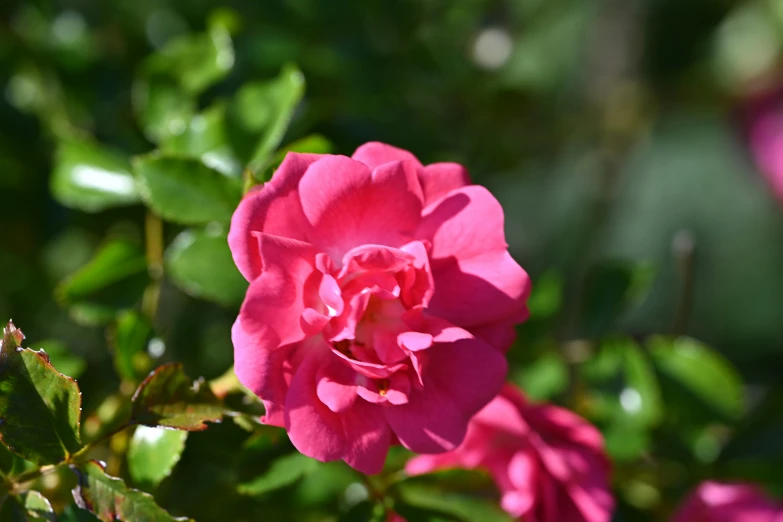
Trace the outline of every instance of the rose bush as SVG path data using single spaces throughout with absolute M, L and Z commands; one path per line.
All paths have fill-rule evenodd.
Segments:
M 602 436 L 597 429 L 576 415 L 562 408 L 544 404 L 540 405 L 532 404 L 514 387 L 507 385 L 499 395 L 472 419 L 465 442 L 454 451 L 438 455 L 421 455 L 410 460 L 406 466 L 406 472 L 416 475 L 444 468 L 482 468 L 489 472 L 502 493 L 501 505 L 510 514 L 527 522 L 607 522 L 611 519 L 614 503 L 609 484 L 609 464 L 604 452 Z
M 698 486 L 688 497 L 672 518 L 672 522 L 783 522 L 783 507 L 775 505 L 766 495 L 754 486 L 747 484 L 724 484 L 711 481 L 707 481 Z
M 228 239 L 235 263 L 250 285 L 232 332 L 235 354 L 235 371 L 241 382 L 264 401 L 266 423 L 285 427 L 297 450 L 321 461 L 341 459 L 366 474 L 380 472 L 390 445 L 398 443 L 419 454 L 451 451 L 463 441 L 469 420 L 501 390 L 506 374 L 505 352 L 514 339 L 514 325 L 524 320 L 530 284 L 527 274 L 509 255 L 503 229 L 503 208 L 485 188 L 470 184 L 464 167 L 447 162 L 424 166 L 410 153 L 378 142 L 361 146 L 352 157 L 289 153 L 269 183 L 247 194 L 234 214 Z

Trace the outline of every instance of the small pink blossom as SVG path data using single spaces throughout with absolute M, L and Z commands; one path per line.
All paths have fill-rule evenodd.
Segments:
M 503 229 L 503 210 L 485 188 L 470 184 L 464 167 L 450 162 L 424 166 L 409 152 L 379 143 L 367 143 L 351 157 L 289 153 L 269 183 L 247 195 L 233 215 L 228 241 L 236 264 L 250 285 L 232 332 L 235 354 L 235 370 L 240 381 L 264 401 L 267 423 L 285 427 L 298 451 L 322 461 L 341 459 L 366 474 L 380 472 L 390 445 L 398 443 L 420 454 L 450 451 L 463 441 L 469 419 L 492 399 L 502 387 L 507 368 L 504 353 L 514 339 L 514 325 L 527 318 L 526 300 L 530 287 L 526 272 L 508 255 Z
M 783 522 L 783 506 L 775 505 L 764 493 L 754 486 L 746 484 L 724 484 L 716 482 L 708 481 L 702 483 L 691 493 L 672 518 L 672 522 Z
M 490 473 L 502 493 L 501 506 L 510 514 L 527 522 L 609 522 L 615 504 L 609 488 L 610 465 L 604 453 L 602 436 L 597 429 L 570 411 L 551 405 L 537 405 L 529 403 L 517 389 L 507 384 L 500 394 L 472 419 L 464 443 L 454 451 L 438 455 L 422 455 L 409 460 L 405 470 L 411 474 L 421 474 L 444 468 L 482 468 Z

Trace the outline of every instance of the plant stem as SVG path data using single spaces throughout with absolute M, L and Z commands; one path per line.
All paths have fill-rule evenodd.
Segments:
M 131 426 L 132 422 L 127 422 L 100 439 L 88 444 L 84 446 L 78 451 L 70 455 L 63 461 L 56 464 L 42 466 L 38 468 L 23 473 L 9 480 L 10 489 L 10 493 L 17 494 L 24 492 L 26 488 L 21 487 L 25 484 L 49 474 L 55 471 L 63 466 L 77 463 L 81 458 L 97 445 L 104 442 L 120 432 Z
M 163 226 L 162 220 L 155 214 L 148 210 L 145 216 L 145 247 L 149 273 L 152 279 L 152 281 L 146 290 L 144 295 L 142 307 L 145 314 L 151 321 L 154 321 L 160 296 L 161 286 L 161 281 L 163 273 L 163 253 L 164 249 Z

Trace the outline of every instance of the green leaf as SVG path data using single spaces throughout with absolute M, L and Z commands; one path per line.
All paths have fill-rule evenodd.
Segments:
M 527 303 L 530 313 L 531 319 L 547 319 L 557 314 L 562 307 L 563 281 L 561 274 L 555 271 L 547 271 L 538 278 L 529 298 Z
M 79 436 L 81 397 L 77 383 L 72 379 L 61 374 L 54 369 L 45 353 L 20 348 L 9 354 L 6 349 L 10 343 L 4 340 L 3 350 L 0 354 L 0 440 L 14 453 L 37 464 L 54 464 L 64 460 L 81 448 Z
M 226 104 L 218 103 L 199 114 L 193 115 L 189 120 L 183 132 L 172 136 L 161 143 L 161 150 L 166 153 L 200 159 L 204 164 L 227 176 L 241 176 L 243 167 L 243 162 L 231 145 L 226 127 Z
M 60 522 L 94 522 L 100 520 L 87 510 L 81 509 L 74 505 L 68 505 L 59 516 Z
M 143 252 L 136 245 L 124 240 L 114 240 L 107 243 L 98 251 L 90 262 L 60 283 L 55 292 L 59 300 L 68 306 L 73 316 L 78 320 L 87 324 L 98 324 L 110 321 L 118 311 L 131 308 L 139 301 L 148 282 L 147 262 Z
M 510 522 L 514 520 L 499 507 L 497 500 L 478 496 L 468 491 L 447 491 L 435 484 L 429 479 L 439 474 L 434 474 L 429 476 L 416 477 L 398 483 L 392 487 L 392 494 L 395 499 L 394 510 L 410 522 L 421 521 L 450 520 L 469 522 L 475 521 L 490 522 Z
M 390 520 L 389 515 L 383 504 L 368 500 L 366 500 L 355 505 L 339 517 L 338 522 L 385 522 Z
M 275 149 L 279 146 L 287 130 L 294 112 L 304 93 L 305 81 L 301 71 L 293 65 L 287 65 L 276 79 L 266 82 L 246 85 L 239 92 L 235 101 L 235 111 L 247 129 L 263 132 L 251 156 L 248 167 L 254 174 L 262 173 L 270 162 Z
M 112 522 L 116 520 L 132 522 L 142 521 L 147 522 L 169 522 L 175 520 L 189 520 L 185 518 L 175 518 L 158 506 L 151 495 L 127 487 L 121 479 L 109 476 L 104 472 L 104 468 L 97 461 L 90 461 L 78 468 L 74 468 L 79 478 L 79 484 L 73 491 L 74 499 L 79 507 L 90 511 L 104 522 Z
M 672 339 L 661 337 L 652 337 L 649 342 L 649 349 L 656 368 L 684 386 L 710 407 L 729 418 L 738 418 L 743 414 L 745 401 L 741 377 L 734 367 L 721 355 L 707 346 L 691 338 L 683 337 Z
M 244 297 L 248 284 L 236 268 L 228 245 L 226 233 L 219 227 L 210 226 L 205 230 L 186 230 L 179 234 L 166 251 L 166 268 L 176 285 L 192 296 L 211 300 L 226 306 L 237 306 Z
M 279 458 L 273 462 L 267 471 L 255 478 L 247 482 L 239 484 L 237 490 L 242 494 L 255 496 L 270 492 L 293 484 L 316 467 L 316 461 L 299 453 L 293 453 Z
M 205 224 L 213 221 L 228 222 L 241 198 L 241 179 L 229 177 L 209 167 L 197 159 L 155 153 L 149 155 L 136 157 L 133 163 L 139 182 L 140 191 L 145 203 L 164 219 L 183 224 Z
M 196 111 L 196 100 L 182 93 L 180 88 L 173 79 L 165 78 L 142 78 L 133 85 L 133 103 L 136 115 L 142 126 L 145 135 L 150 141 L 159 142 L 182 133 L 186 130 L 187 123 Z
M 567 366 L 561 355 L 555 351 L 549 351 L 536 358 L 532 363 L 515 370 L 513 374 L 513 381 L 519 384 L 530 398 L 536 400 L 542 400 L 549 399 L 566 390 L 570 379 Z
M 218 422 L 222 419 L 223 407 L 203 379 L 193 382 L 183 373 L 181 364 L 170 363 L 157 368 L 140 384 L 132 399 L 133 406 L 132 419 L 137 423 L 153 427 L 159 426 L 190 431 L 201 431 L 207 428 L 206 422 Z
M 618 317 L 632 304 L 641 300 L 645 297 L 652 281 L 654 272 L 648 265 L 620 260 L 614 260 L 602 263 L 591 268 L 586 279 L 582 304 L 583 308 L 582 318 L 585 335 L 590 338 L 596 339 L 603 336 L 615 327 Z
M 51 339 L 53 340 L 47 340 L 37 343 L 37 348 L 45 351 L 52 365 L 61 373 L 74 379 L 78 379 L 85 370 L 87 365 L 86 361 L 83 358 L 73 354 L 71 350 L 62 341 Z
M 37 491 L 29 491 L 25 497 L 24 507 L 28 514 L 30 520 L 40 520 L 50 522 L 56 522 L 55 512 L 47 498 Z
M 157 486 L 161 481 L 170 475 L 174 467 L 180 459 L 189 432 L 162 428 L 156 428 L 145 426 L 138 426 L 135 431 L 131 440 L 127 455 L 129 474 L 134 482 L 145 488 Z
M 195 95 L 200 93 L 227 75 L 234 63 L 234 51 L 230 36 L 224 28 L 216 27 L 206 33 L 183 36 L 172 41 L 148 59 L 144 67 L 147 74 L 154 76 L 158 75 L 175 78 L 184 92 Z
M 622 408 L 635 423 L 645 426 L 654 426 L 660 422 L 663 409 L 659 385 L 653 369 L 650 362 L 636 343 L 628 343 L 625 353 L 624 367 L 626 382 L 626 386 L 620 393 L 620 403 Z
M 60 142 L 54 161 L 54 168 L 50 182 L 51 191 L 55 199 L 65 206 L 89 212 L 98 212 L 111 207 L 134 204 L 140 200 L 130 164 L 127 158 L 92 141 L 72 138 Z
M 224 28 L 215 25 L 208 33 L 184 36 L 171 42 L 145 62 L 133 87 L 133 101 L 134 109 L 147 137 L 155 143 L 184 133 L 196 110 L 196 97 L 204 90 L 224 77 L 234 64 L 234 54 L 230 37 Z
M 148 373 L 151 363 L 151 359 L 147 353 L 147 346 L 153 335 L 153 327 L 150 321 L 142 314 L 134 310 L 119 313 L 117 317 L 116 326 L 113 331 L 114 361 L 115 368 L 120 377 L 135 383 L 139 381 Z
M 608 338 L 602 342 L 597 353 L 581 367 L 582 374 L 591 385 L 588 392 L 589 396 L 588 403 L 594 417 L 633 429 L 649 428 L 656 425 L 661 421 L 663 410 L 660 387 L 651 363 L 636 342 L 629 338 Z
M 3 502 L 3 498 L 0 494 L 0 522 L 27 522 L 28 520 L 27 514 L 23 504 L 17 496 L 8 496 Z

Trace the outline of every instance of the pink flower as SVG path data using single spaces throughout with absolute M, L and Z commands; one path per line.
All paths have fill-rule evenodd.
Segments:
M 708 481 L 699 485 L 684 502 L 672 519 L 672 522 L 783 522 L 783 507 L 777 506 L 758 489 L 754 486 L 745 484 L 724 484 Z
M 415 452 L 434 453 L 452 450 L 463 441 L 469 419 L 492 399 L 502 386 L 507 369 L 503 353 L 514 339 L 514 325 L 525 319 L 529 281 L 525 271 L 509 256 L 504 236 L 502 208 L 486 189 L 470 184 L 464 167 L 447 162 L 423 167 L 411 153 L 378 142 L 361 146 L 352 157 L 289 153 L 269 183 L 247 195 L 233 216 L 228 242 L 237 266 L 251 283 L 232 333 L 235 350 L 235 372 L 242 383 L 264 400 L 267 423 L 285 427 L 294 445 L 304 454 L 323 461 L 342 459 L 365 474 L 380 472 L 390 444 L 400 443 Z
M 443 468 L 482 468 L 489 472 L 500 489 L 502 495 L 501 506 L 510 514 L 527 522 L 607 522 L 611 519 L 614 503 L 609 487 L 609 463 L 604 453 L 602 436 L 597 429 L 576 415 L 564 409 L 550 405 L 536 405 L 529 403 L 517 389 L 507 384 L 502 392 L 473 418 L 463 444 L 454 451 L 439 455 L 424 455 L 412 458 L 405 467 L 409 474 L 420 474 Z

